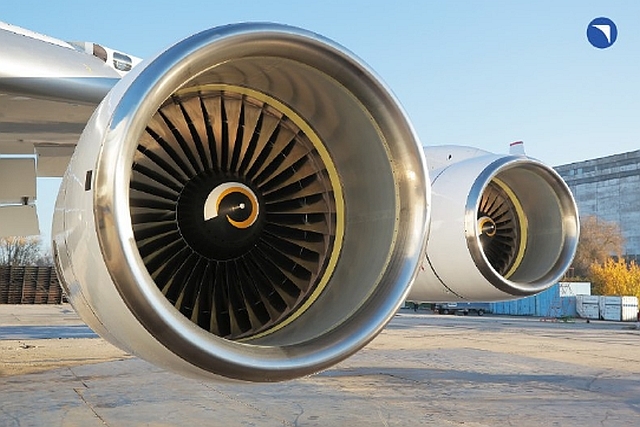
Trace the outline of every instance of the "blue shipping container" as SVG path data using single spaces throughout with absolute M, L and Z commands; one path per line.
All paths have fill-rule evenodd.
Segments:
M 498 314 L 521 316 L 554 317 L 554 318 L 567 317 L 576 317 L 576 301 L 575 296 L 560 297 L 559 284 L 555 284 L 554 286 L 536 295 L 515 300 L 509 301 L 491 303 L 491 313 Z

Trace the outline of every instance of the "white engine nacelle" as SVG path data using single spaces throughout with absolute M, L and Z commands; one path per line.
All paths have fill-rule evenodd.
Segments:
M 579 229 L 577 209 L 571 192 L 560 176 L 551 168 L 527 156 L 497 155 L 470 147 L 443 146 L 425 148 L 432 187 L 432 219 L 426 254 L 420 271 L 408 299 L 414 301 L 446 302 L 451 301 L 489 301 L 508 300 L 535 294 L 551 286 L 563 275 L 573 259 L 577 245 Z
M 94 330 L 119 347 L 163 367 L 198 378 L 274 381 L 304 376 L 333 365 L 363 347 L 380 332 L 406 297 L 426 242 L 430 193 L 423 153 L 412 128 L 394 97 L 366 65 L 340 46 L 313 33 L 282 25 L 238 24 L 208 30 L 188 38 L 131 70 L 111 91 L 97 109 L 83 133 L 62 184 L 54 219 L 54 254 L 60 277 L 75 308 Z

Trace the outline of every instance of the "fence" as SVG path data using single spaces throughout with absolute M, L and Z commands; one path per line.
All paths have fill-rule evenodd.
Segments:
M 63 292 L 54 268 L 50 266 L 43 267 L 21 266 L 0 266 L 0 304 L 60 304 L 63 299 Z

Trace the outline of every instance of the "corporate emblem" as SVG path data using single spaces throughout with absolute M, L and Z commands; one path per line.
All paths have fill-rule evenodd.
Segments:
M 599 17 L 592 20 L 587 27 L 587 38 L 591 45 L 600 49 L 604 49 L 613 45 L 617 38 L 617 28 L 613 21 L 605 17 Z

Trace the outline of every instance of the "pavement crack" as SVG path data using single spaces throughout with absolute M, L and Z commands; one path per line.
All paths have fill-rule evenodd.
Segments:
M 294 427 L 298 427 L 299 426 L 298 422 L 300 417 L 304 414 L 304 407 L 298 403 L 295 404 L 300 408 L 300 413 L 296 414 L 293 424 Z
M 387 412 L 387 417 L 386 421 L 380 408 L 378 408 L 378 415 L 384 426 L 385 427 L 389 427 L 389 423 L 387 422 L 390 420 L 390 416 Z
M 84 396 L 81 391 L 82 389 L 74 387 L 73 390 L 87 407 L 91 410 L 95 417 L 101 421 L 103 425 L 108 426 L 108 424 L 104 418 L 98 413 L 90 402 L 86 400 Z M 69 371 L 74 377 L 82 386 L 86 391 L 89 387 L 83 379 L 76 374 L 72 368 L 68 368 Z
M 95 416 L 95 417 L 101 421 L 103 425 L 107 426 L 109 425 L 106 421 L 102 416 L 100 416 L 91 403 L 87 401 L 81 392 L 78 388 L 73 388 L 73 390 L 87 407 L 88 407 Z
M 0 409 L 0 413 L 4 414 L 5 415 L 13 421 L 15 427 L 19 427 L 22 425 L 19 418 L 13 415 L 1 408 Z M 5 424 L 8 425 L 10 424 Z
M 591 392 L 592 391 L 593 384 L 597 381 L 601 379 L 604 374 L 604 372 L 599 372 L 590 379 L 586 386 L 586 390 Z
M 68 370 L 73 376 L 84 388 L 88 389 L 89 387 L 84 380 L 84 379 L 77 375 L 73 369 L 73 368 L 69 367 Z
M 297 420 L 301 414 L 299 414 L 297 418 L 296 416 L 295 425 L 288 421 L 279 417 L 274 417 L 268 413 L 264 410 L 252 404 L 230 394 L 211 386 L 207 384 L 201 384 L 206 388 L 214 392 L 231 401 L 246 407 L 260 414 L 265 417 L 277 419 L 283 426 L 290 427 L 298 427 Z

